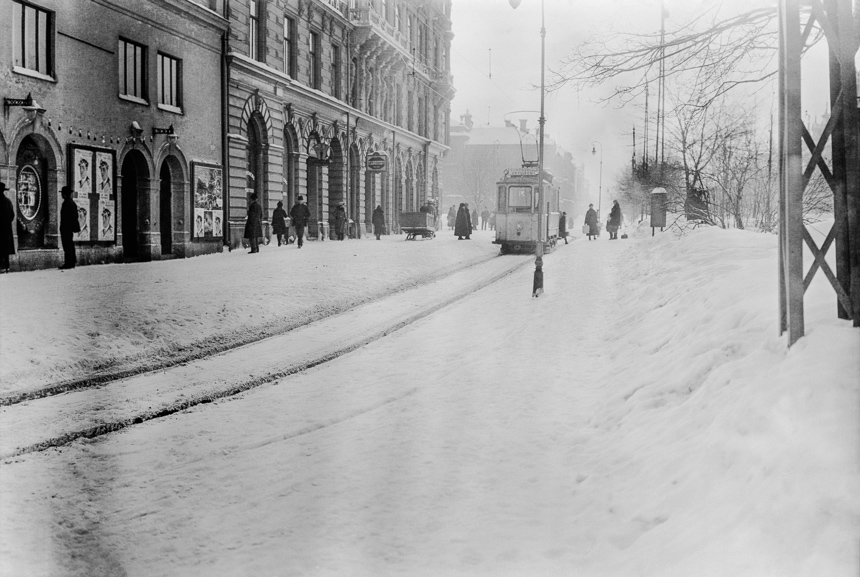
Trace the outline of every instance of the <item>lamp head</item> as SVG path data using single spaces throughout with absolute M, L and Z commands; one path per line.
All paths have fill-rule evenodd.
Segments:
M 596 155 L 596 148 L 593 144 L 592 153 L 594 155 Z
M 522 0 L 509 0 L 510 5 L 515 9 L 520 5 L 521 1 Z

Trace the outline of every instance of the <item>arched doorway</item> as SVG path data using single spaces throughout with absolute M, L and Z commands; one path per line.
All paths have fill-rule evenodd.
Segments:
M 400 159 L 396 157 L 395 161 L 394 178 L 394 186 L 393 213 L 391 216 L 391 222 L 396 224 L 399 232 L 399 218 L 402 211 L 403 195 L 403 190 L 402 165 Z
M 362 231 L 362 223 L 369 223 L 371 214 L 367 210 L 372 211 L 372 207 L 368 208 L 366 202 L 364 214 L 362 214 L 361 207 L 361 202 L 362 198 L 360 173 L 361 169 L 360 156 L 357 145 L 353 144 L 349 149 L 350 183 L 350 204 L 349 211 L 356 224 L 356 236 L 360 239 Z
M 341 145 L 338 138 L 331 139 L 330 150 L 330 154 L 328 167 L 328 182 L 329 212 L 328 219 L 332 226 L 332 232 L 334 228 L 333 224 L 334 220 L 335 210 L 339 203 L 344 202 L 344 208 L 348 210 L 346 194 L 346 185 L 345 156 Z M 354 214 L 347 214 L 348 218 L 354 218 Z
M 121 196 L 121 206 L 122 242 L 124 259 L 137 260 L 149 255 L 142 255 L 140 241 L 140 199 L 145 192 L 144 182 L 149 180 L 148 168 L 143 154 L 135 149 L 127 154 L 122 163 L 121 176 L 122 185 Z
M 416 203 L 414 185 L 412 163 L 410 159 L 406 164 L 405 188 L 406 200 L 405 212 L 413 212 L 417 210 Z
M 36 249 L 45 247 L 45 238 L 49 220 L 49 191 L 55 188 L 56 183 L 49 183 L 49 164 L 53 165 L 49 156 L 49 147 L 42 137 L 28 135 L 23 140 L 18 150 L 16 158 L 17 169 L 15 186 L 17 198 L 17 230 L 19 250 Z
M 297 178 L 296 174 L 297 168 L 298 142 L 294 132 L 291 126 L 287 126 L 284 130 L 283 187 L 283 201 L 287 212 L 295 204 L 297 196 L 296 189 L 296 184 Z
M 160 202 L 159 213 L 160 221 L 159 225 L 161 245 L 161 255 L 171 255 L 173 247 L 172 242 L 173 221 L 172 214 L 172 185 L 171 172 L 166 160 L 162 165 L 160 173 Z

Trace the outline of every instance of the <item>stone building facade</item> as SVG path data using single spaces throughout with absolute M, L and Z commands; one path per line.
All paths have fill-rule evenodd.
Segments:
M 233 0 L 230 5 L 230 32 L 227 49 L 229 100 L 226 113 L 229 185 L 229 241 L 232 248 L 241 245 L 249 195 L 256 192 L 262 204 L 266 231 L 278 200 L 288 209 L 300 195 L 305 196 L 312 215 L 307 235 L 320 241 L 332 236 L 333 211 L 342 201 L 351 222 L 349 236 L 359 236 L 370 230 L 372 210 L 379 204 L 384 208 L 390 230 L 397 231 L 400 212 L 417 210 L 426 199 L 438 196 L 438 164 L 445 151 L 453 86 L 449 63 L 451 34 L 450 0 L 353 0 L 348 3 L 335 0 Z M 387 159 L 384 171 L 367 170 L 366 159 L 372 153 Z
M 62 261 L 59 239 L 60 190 L 65 184 L 72 189 L 82 230 L 75 238 L 79 264 L 184 257 L 222 250 L 220 191 L 224 148 L 221 109 L 222 48 L 228 29 L 223 0 L 94 0 L 83 2 L 61 0 L 1 0 L 0 5 L 0 93 L 5 101 L 0 126 L 0 178 L 17 213 L 13 228 L 17 253 L 12 258 L 12 271 L 54 267 Z

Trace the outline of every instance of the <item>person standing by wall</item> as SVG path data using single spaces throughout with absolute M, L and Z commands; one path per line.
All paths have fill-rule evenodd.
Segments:
M 302 248 L 305 231 L 310 215 L 310 211 L 305 203 L 304 196 L 298 196 L 296 204 L 291 209 L 289 214 L 292 220 L 292 223 L 296 230 L 296 235 L 298 248 Z
M 374 210 L 372 216 L 372 223 L 375 235 L 377 240 L 380 240 L 380 236 L 385 233 L 385 221 L 384 212 L 380 204 Z
M 60 270 L 66 270 L 75 268 L 76 264 L 76 255 L 73 237 L 75 233 L 80 232 L 81 228 L 78 218 L 78 208 L 71 196 L 72 192 L 69 186 L 63 186 L 61 190 L 61 195 L 63 200 L 60 212 L 60 235 L 64 253 L 64 264 L 59 267 Z
M 559 219 L 559 224 L 558 233 L 559 237 L 564 239 L 565 244 L 568 244 L 567 237 L 567 219 L 566 212 L 562 212 Z
M 334 222 L 336 237 L 340 241 L 344 240 L 347 223 L 347 217 L 345 209 L 344 202 L 340 201 L 335 209 Z
M 588 241 L 592 240 L 591 236 L 597 237 L 599 233 L 599 227 L 597 214 L 593 207 L 593 204 L 589 204 L 589 208 L 586 214 L 584 223 L 587 227 L 587 231 Z
M 287 214 L 283 207 L 283 202 L 279 201 L 277 204 L 277 208 L 273 211 L 272 218 L 272 228 L 277 238 L 278 246 L 285 245 L 289 242 L 287 241 L 288 233 L 288 228 L 286 222 Z
M 249 198 L 250 202 L 247 211 L 247 219 L 243 236 L 249 240 L 250 249 L 249 253 L 259 253 L 259 240 L 262 236 L 262 209 L 257 200 L 257 193 L 252 193 Z
M 5 193 L 6 187 L 5 183 L 0 182 L 0 230 L 0 261 L 0 267 L 4 272 L 8 272 L 10 267 L 10 255 L 15 254 L 14 239 L 12 228 L 12 224 L 15 218 L 15 213 L 14 208 L 10 200 Z

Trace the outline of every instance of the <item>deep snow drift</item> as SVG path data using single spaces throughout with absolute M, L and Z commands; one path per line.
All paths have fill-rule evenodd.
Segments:
M 805 298 L 807 335 L 789 350 L 777 332 L 776 237 L 748 232 L 699 229 L 680 238 L 668 233 L 651 238 L 649 229 L 625 241 L 578 239 L 545 257 L 546 295 L 530 299 L 530 266 L 431 316 L 334 361 L 233 398 L 139 425 L 116 434 L 0 464 L 0 574 L 19 575 L 704 575 L 857 575 L 860 564 L 860 469 L 857 419 L 860 401 L 860 331 L 836 318 L 834 293 L 819 272 Z M 348 269 L 353 258 L 374 272 L 354 284 L 376 278 L 401 280 L 404 250 L 437 260 L 430 270 L 491 254 L 490 233 L 481 231 L 470 244 L 445 237 L 419 243 L 359 241 L 308 246 L 302 257 L 317 249 L 313 263 L 291 276 L 280 299 L 312 294 L 326 307 L 328 291 L 308 266 Z M 188 267 L 172 278 L 159 273 L 160 263 L 142 266 L 128 303 L 158 302 L 175 287 L 205 273 L 205 258 L 167 265 Z M 212 281 L 166 309 L 189 315 L 231 308 L 235 279 Z M 10 321 L 25 350 L 38 351 L 41 334 L 24 332 L 27 314 L 48 322 L 51 308 L 9 311 L 3 304 L 3 356 Z M 0 277 L 0 296 L 8 303 L 8 285 L 50 298 L 48 271 Z M 247 286 L 263 270 L 242 253 L 209 258 L 230 263 L 228 269 Z M 239 292 L 245 312 L 267 306 L 269 279 Z M 129 324 L 148 322 L 159 331 L 159 306 L 123 308 Z M 74 341 L 82 319 L 57 324 L 52 337 L 58 350 Z M 129 355 L 148 346 L 142 335 L 123 343 Z M 272 247 L 259 255 L 294 267 Z M 73 270 L 83 278 L 109 267 Z

